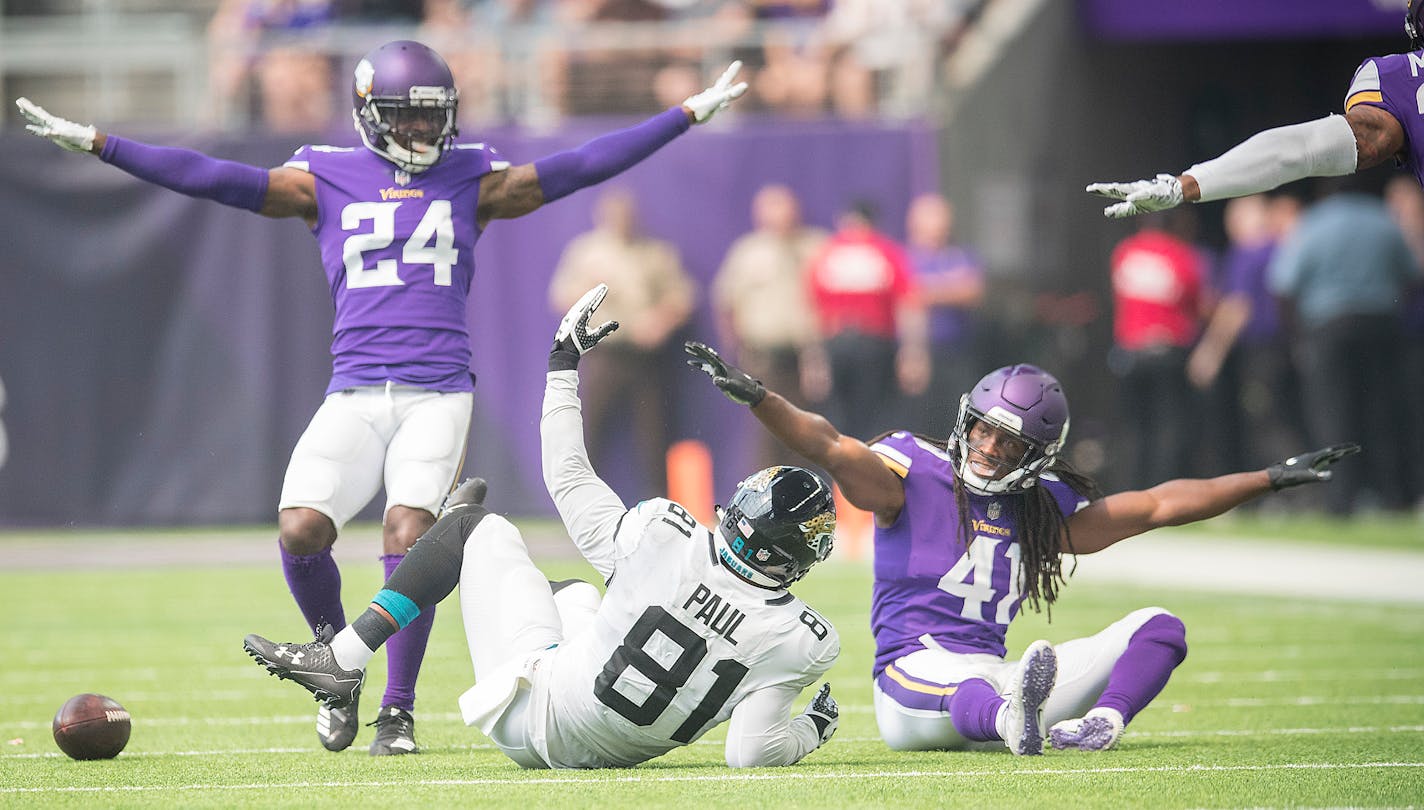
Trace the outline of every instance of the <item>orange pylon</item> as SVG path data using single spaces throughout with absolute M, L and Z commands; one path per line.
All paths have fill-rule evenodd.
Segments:
M 677 442 L 670 446 L 666 457 L 668 497 L 688 509 L 696 520 L 704 526 L 711 526 L 715 524 L 713 470 L 712 457 L 706 444 L 698 440 L 686 439 Z
M 832 487 L 837 513 L 836 546 L 834 556 L 844 560 L 861 560 L 866 558 L 873 541 L 873 514 L 854 506 L 846 499 L 838 485 Z

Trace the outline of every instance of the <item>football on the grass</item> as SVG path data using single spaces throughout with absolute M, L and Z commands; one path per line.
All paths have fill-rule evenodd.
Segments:
M 86 693 L 71 698 L 63 704 L 55 715 L 52 726 L 54 738 L 59 748 L 70 757 L 77 760 L 112 759 L 122 751 L 130 738 L 131 720 L 129 713 L 117 701 L 102 695 Z

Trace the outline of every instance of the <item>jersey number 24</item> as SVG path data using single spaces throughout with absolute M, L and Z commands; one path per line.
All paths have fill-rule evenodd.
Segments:
M 341 212 L 341 224 L 343 231 L 363 230 L 363 222 L 371 221 L 371 231 L 352 234 L 343 241 L 343 259 L 348 289 L 403 285 L 395 258 L 379 258 L 373 267 L 367 267 L 365 254 L 386 249 L 395 241 L 395 217 L 398 206 L 415 204 L 403 202 L 357 202 L 346 205 Z M 455 246 L 451 201 L 432 199 L 414 230 L 401 247 L 399 265 L 431 265 L 434 285 L 450 286 L 452 282 L 452 268 L 459 258 Z

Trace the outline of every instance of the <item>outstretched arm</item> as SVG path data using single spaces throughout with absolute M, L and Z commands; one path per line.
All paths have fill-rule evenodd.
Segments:
M 687 364 L 707 374 L 731 401 L 748 406 L 761 423 L 787 447 L 828 472 L 851 504 L 874 513 L 882 525 L 893 522 L 904 506 L 903 481 L 883 463 L 878 455 L 859 439 L 843 435 L 823 416 L 799 408 L 724 360 L 710 347 L 698 342 L 687 342 L 684 349 L 693 358 Z
M 28 121 L 27 130 L 70 151 L 88 152 L 138 178 L 192 197 L 211 200 L 273 217 L 301 217 L 313 222 L 316 215 L 315 180 L 307 173 L 285 168 L 269 170 L 245 164 L 213 158 L 194 150 L 150 145 L 97 131 L 93 126 L 78 124 L 55 116 L 23 97 L 16 104 Z
M 1174 207 L 1185 201 L 1207 202 L 1269 191 L 1286 183 L 1309 177 L 1340 176 L 1378 165 L 1400 153 L 1407 145 L 1402 125 L 1387 110 L 1358 103 L 1343 116 L 1333 115 L 1321 119 L 1267 130 L 1254 136 L 1216 158 L 1192 166 L 1180 175 L 1158 174 L 1155 179 L 1121 183 L 1092 183 L 1085 190 L 1120 202 L 1105 208 L 1104 215 L 1115 219 Z
M 508 171 L 491 173 L 482 180 L 476 221 L 482 227 L 493 219 L 515 218 L 534 211 L 542 205 L 608 179 L 632 167 L 686 131 L 692 124 L 706 122 L 746 91 L 747 83 L 732 83 L 742 64 L 734 61 L 711 87 L 638 125 L 598 137 L 574 149 L 557 153 L 528 164 L 513 167 Z
M 614 538 L 619 522 L 627 510 L 620 498 L 593 470 L 584 442 L 577 367 L 579 358 L 618 326 L 617 322 L 608 322 L 590 330 L 588 322 L 607 291 L 606 285 L 602 284 L 590 291 L 571 308 L 558 329 L 550 356 L 542 415 L 540 423 L 543 473 L 546 486 L 571 537 L 583 555 L 606 581 L 613 573 L 615 555 Z
M 1099 551 L 1119 541 L 1159 527 L 1186 524 L 1216 516 L 1266 493 L 1304 484 L 1328 481 L 1332 477 L 1331 464 L 1360 450 L 1359 444 L 1341 444 L 1286 459 L 1264 470 L 1231 474 L 1209 479 L 1180 479 L 1168 481 L 1146 490 L 1118 493 L 1096 501 L 1069 517 L 1067 524 L 1071 548 L 1065 540 L 1062 551 L 1081 554 Z

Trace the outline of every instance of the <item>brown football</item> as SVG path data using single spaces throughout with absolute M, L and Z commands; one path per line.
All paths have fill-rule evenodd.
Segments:
M 124 748 L 130 738 L 131 720 L 129 713 L 117 701 L 102 695 L 87 693 L 73 696 L 61 706 L 54 718 L 52 726 L 54 738 L 59 748 L 70 757 L 77 760 L 108 759 L 117 756 Z

